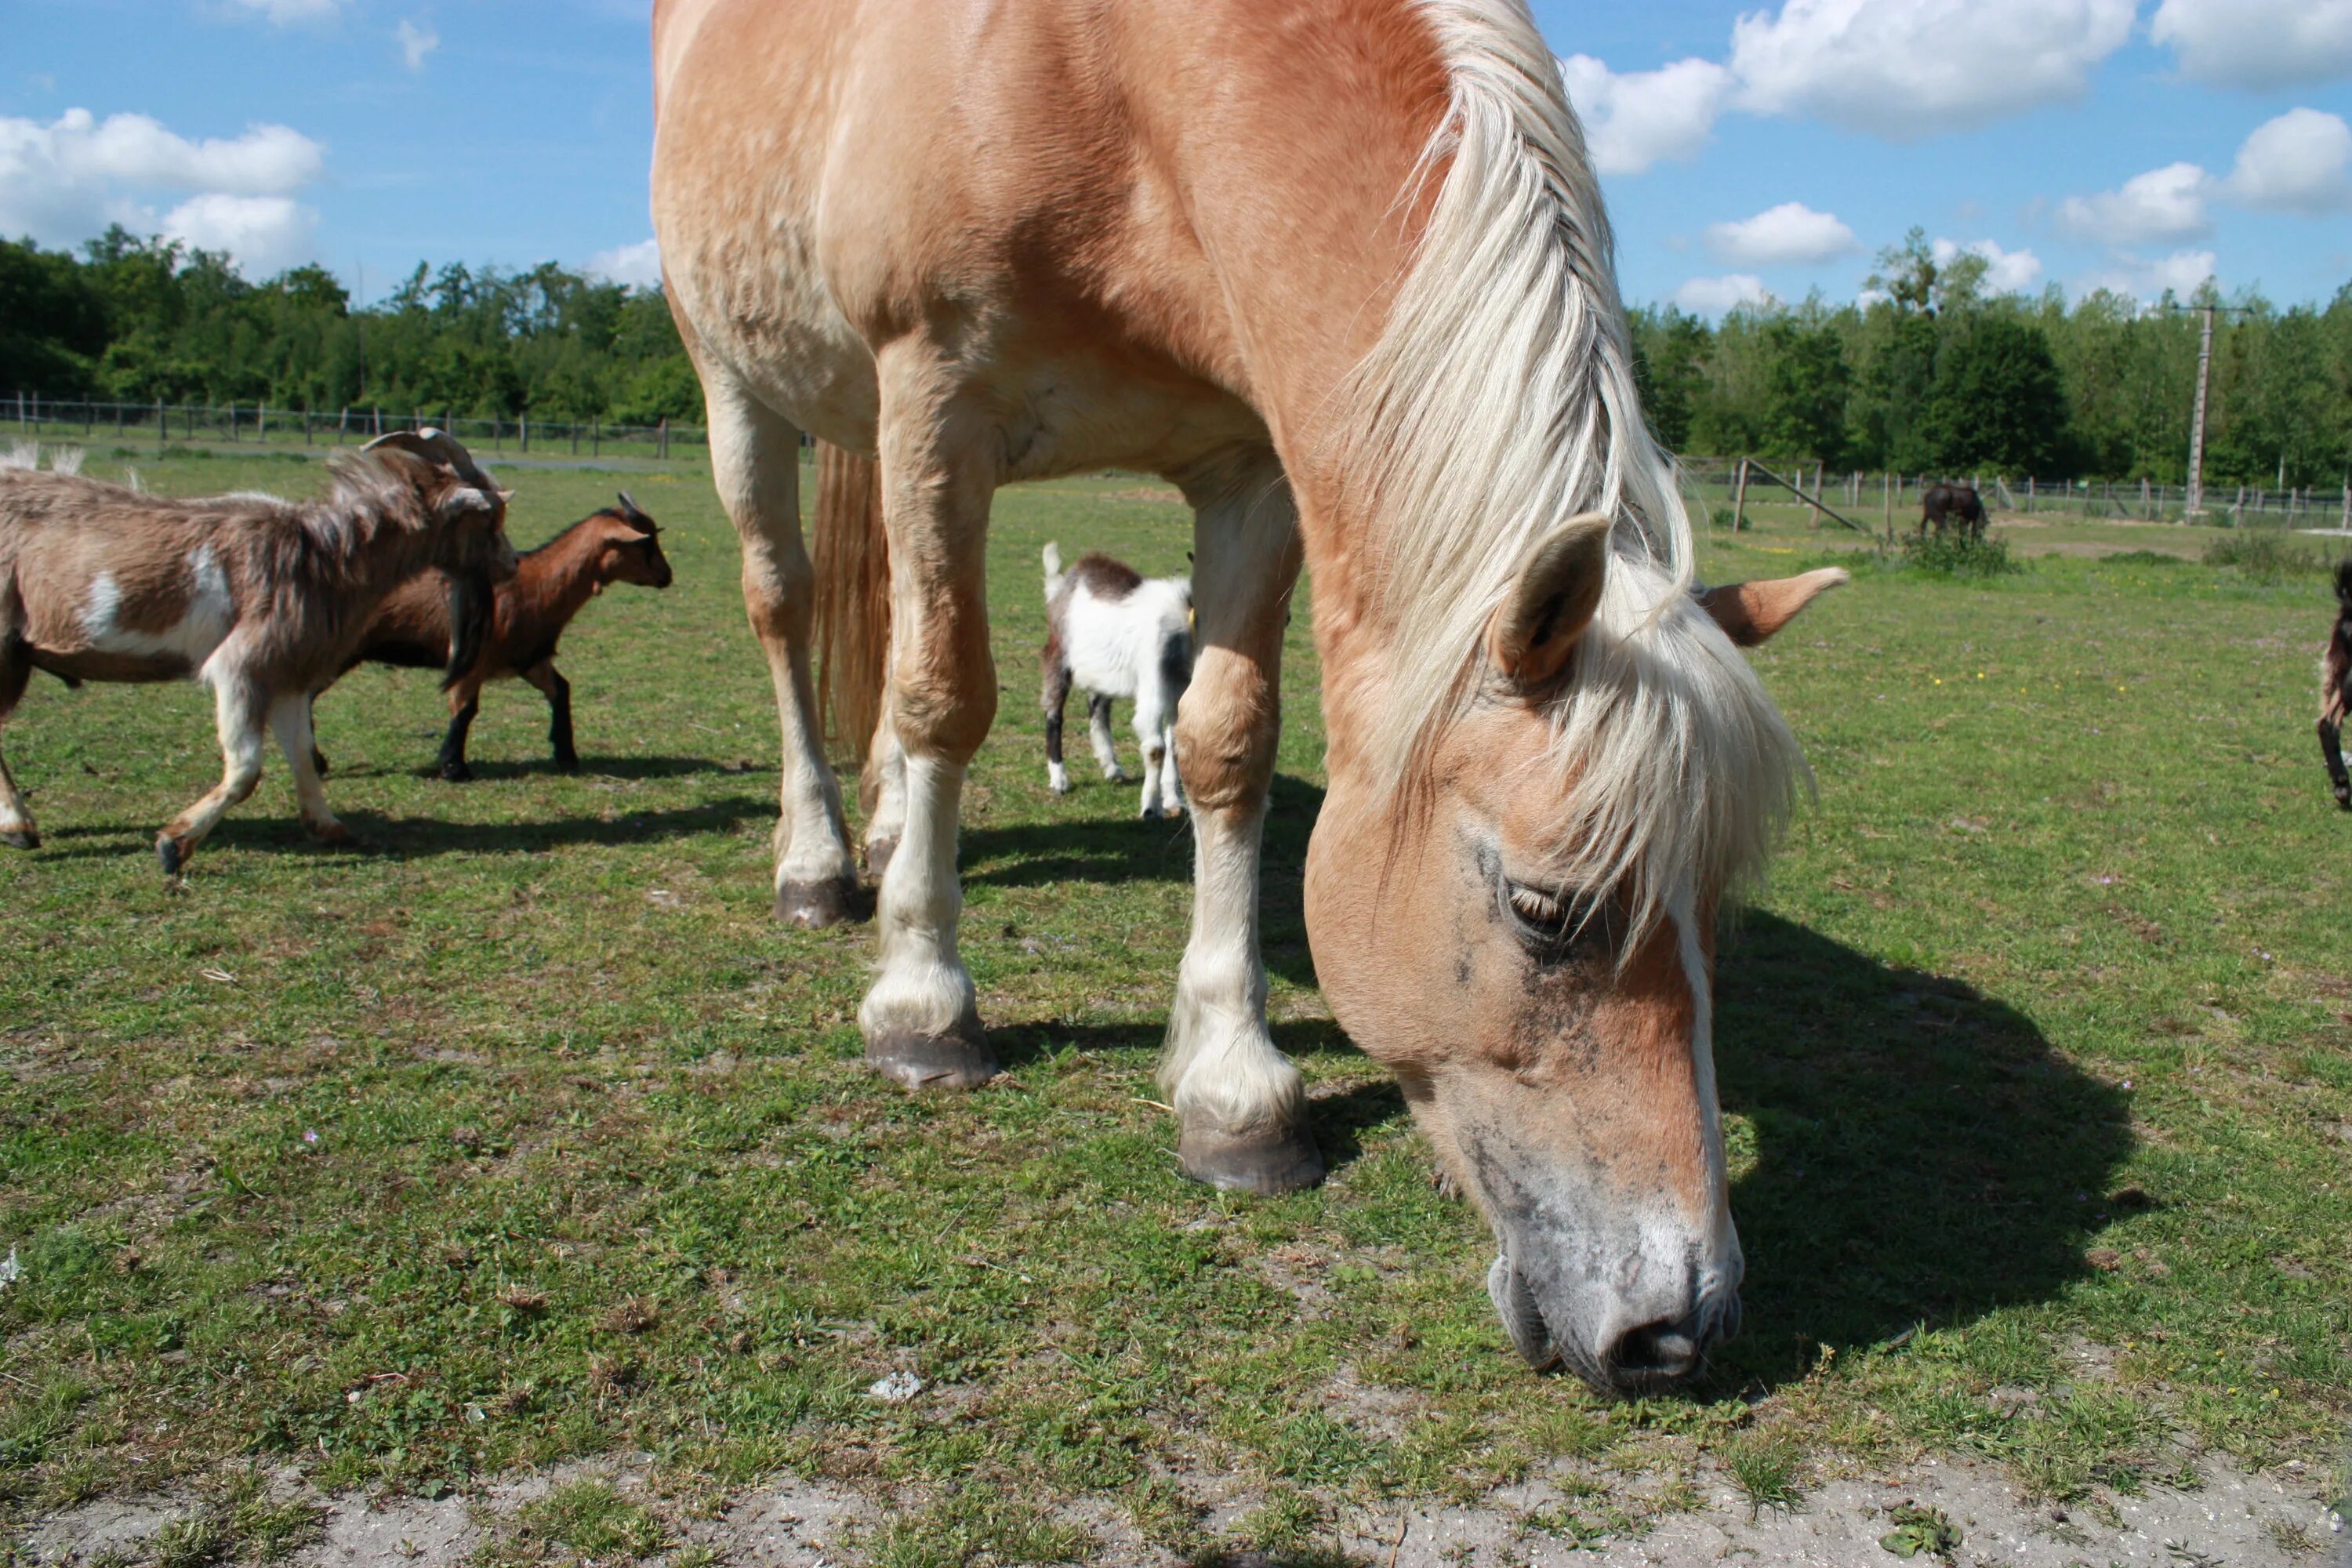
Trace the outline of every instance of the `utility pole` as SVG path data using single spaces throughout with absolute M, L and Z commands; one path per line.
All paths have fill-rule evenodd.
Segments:
M 2202 468 L 2205 447 L 2208 401 L 2214 315 L 2214 308 L 2209 304 L 2201 309 L 2201 337 L 2187 479 L 2187 491 L 2184 521 L 2192 521 L 2203 514 L 2203 489 Z

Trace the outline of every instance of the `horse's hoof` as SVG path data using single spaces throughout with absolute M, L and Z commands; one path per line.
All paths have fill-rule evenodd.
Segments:
M 0 832 L 0 846 L 26 850 L 36 850 L 41 846 L 37 832 L 28 827 L 24 829 Z
M 866 873 L 877 885 L 883 879 L 898 846 L 898 839 L 893 837 L 867 839 L 863 847 Z
M 176 878 L 181 874 L 189 857 L 189 851 L 176 837 L 167 834 L 158 837 L 155 848 L 163 871 L 167 878 Z
M 1323 1180 L 1327 1167 L 1313 1142 L 1302 1132 L 1288 1129 L 1251 1137 L 1237 1137 L 1213 1131 L 1187 1129 L 1181 1134 L 1178 1153 L 1181 1171 L 1189 1178 L 1222 1190 L 1273 1196 L 1315 1186 Z
M 473 780 L 474 774 L 468 764 L 462 761 L 442 763 L 438 769 L 438 776 L 443 781 L 455 784 L 467 783 Z
M 774 905 L 774 918 L 785 924 L 814 931 L 857 920 L 857 887 L 853 879 L 844 877 L 817 881 L 787 881 L 778 889 Z
M 891 1032 L 868 1040 L 864 1061 L 870 1069 L 911 1092 L 930 1089 L 968 1089 L 985 1085 L 1001 1070 L 977 1016 L 968 1013 L 946 1036 L 929 1036 L 907 1032 Z

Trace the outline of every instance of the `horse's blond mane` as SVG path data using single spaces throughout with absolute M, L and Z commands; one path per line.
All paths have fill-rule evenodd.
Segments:
M 1616 518 L 1609 586 L 1566 693 L 1556 702 L 1550 763 L 1565 774 L 1560 870 L 1594 893 L 1626 885 L 1640 921 L 1654 919 L 1686 877 L 1719 889 L 1759 865 L 1803 769 L 1794 741 L 1745 662 L 1690 601 L 1692 532 L 1670 458 L 1654 441 L 1642 416 L 1609 228 L 1584 143 L 1552 56 L 1520 0 L 1407 0 L 1435 35 L 1452 79 L 1449 110 L 1422 156 L 1415 190 L 1441 182 L 1381 335 L 1340 392 L 1352 411 L 1339 468 L 1354 490 L 1351 510 L 1372 527 L 1374 614 L 1391 634 L 1386 709 L 1372 742 L 1374 762 L 1392 785 L 1412 782 L 1481 690 L 1485 632 L 1532 539 L 1575 514 L 1599 510 Z

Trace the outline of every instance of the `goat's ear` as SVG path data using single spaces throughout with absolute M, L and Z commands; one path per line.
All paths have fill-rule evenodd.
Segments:
M 1825 567 L 1786 579 L 1763 580 L 1717 586 L 1697 595 L 1700 605 L 1737 647 L 1755 647 L 1777 633 L 1822 593 L 1851 582 L 1850 574 L 1842 568 Z
M 1523 688 L 1541 685 L 1559 674 L 1598 609 L 1607 572 L 1612 518 L 1602 513 L 1586 513 L 1559 525 L 1531 546 L 1490 626 L 1488 655 L 1498 673 Z

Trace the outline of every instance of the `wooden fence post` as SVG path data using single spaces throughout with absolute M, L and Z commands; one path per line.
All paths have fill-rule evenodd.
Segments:
M 1744 503 L 1747 486 L 1748 459 L 1744 455 L 1739 460 L 1736 482 L 1732 525 L 1733 531 L 1738 531 L 1744 528 Z

